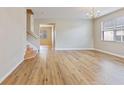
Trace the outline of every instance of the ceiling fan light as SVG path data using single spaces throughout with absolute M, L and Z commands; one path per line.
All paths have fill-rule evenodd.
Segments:
M 87 16 L 89 16 L 89 13 L 86 13 Z
M 100 13 L 102 11 L 97 10 L 97 13 Z
M 93 14 L 89 15 L 92 17 L 93 17 Z
M 101 13 L 101 11 L 94 8 L 89 8 L 89 11 L 85 14 L 88 16 L 94 18 L 98 17 Z

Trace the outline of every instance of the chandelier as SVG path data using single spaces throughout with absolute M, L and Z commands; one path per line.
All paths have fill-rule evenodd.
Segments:
M 85 10 L 87 10 L 86 15 L 89 17 L 94 18 L 98 17 L 101 13 L 101 11 L 93 7 L 88 8 Z

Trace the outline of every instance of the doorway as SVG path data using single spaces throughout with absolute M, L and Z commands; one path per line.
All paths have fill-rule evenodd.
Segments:
M 50 49 L 54 49 L 55 45 L 55 25 L 53 24 L 40 24 L 40 28 L 39 26 L 40 32 L 39 30 L 40 34 L 40 46 L 42 47 L 46 47 Z

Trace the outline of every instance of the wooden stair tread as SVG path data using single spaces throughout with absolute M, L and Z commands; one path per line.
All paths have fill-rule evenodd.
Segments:
M 27 48 L 25 52 L 24 60 L 32 59 L 32 58 L 36 57 L 37 53 L 37 51 L 36 50 L 32 50 L 34 49 L 32 48 L 28 45 L 27 44 Z

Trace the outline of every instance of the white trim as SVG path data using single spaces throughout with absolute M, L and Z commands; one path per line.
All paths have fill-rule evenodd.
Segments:
M 53 27 L 53 25 L 47 24 L 40 24 L 40 27 Z
M 55 50 L 94 50 L 94 48 L 55 48 Z
M 90 48 L 55 48 L 55 50 L 93 50 L 101 52 L 115 56 L 122 58 L 124 58 L 124 56 L 114 53 L 108 51 L 100 50 L 102 49 Z
M 11 69 L 12 70 L 7 73 L 1 78 L 0 79 L 0 83 L 2 83 L 13 71 L 25 60 L 23 59 Z
M 124 58 L 124 56 L 114 53 L 107 51 L 99 49 L 94 49 L 94 50 L 108 54 L 122 58 Z
M 55 46 L 55 42 L 56 38 L 55 40 L 56 35 L 55 31 L 56 33 L 55 28 L 55 24 L 39 24 L 39 35 L 40 33 L 40 28 L 43 27 L 52 27 L 52 48 L 56 47 Z

